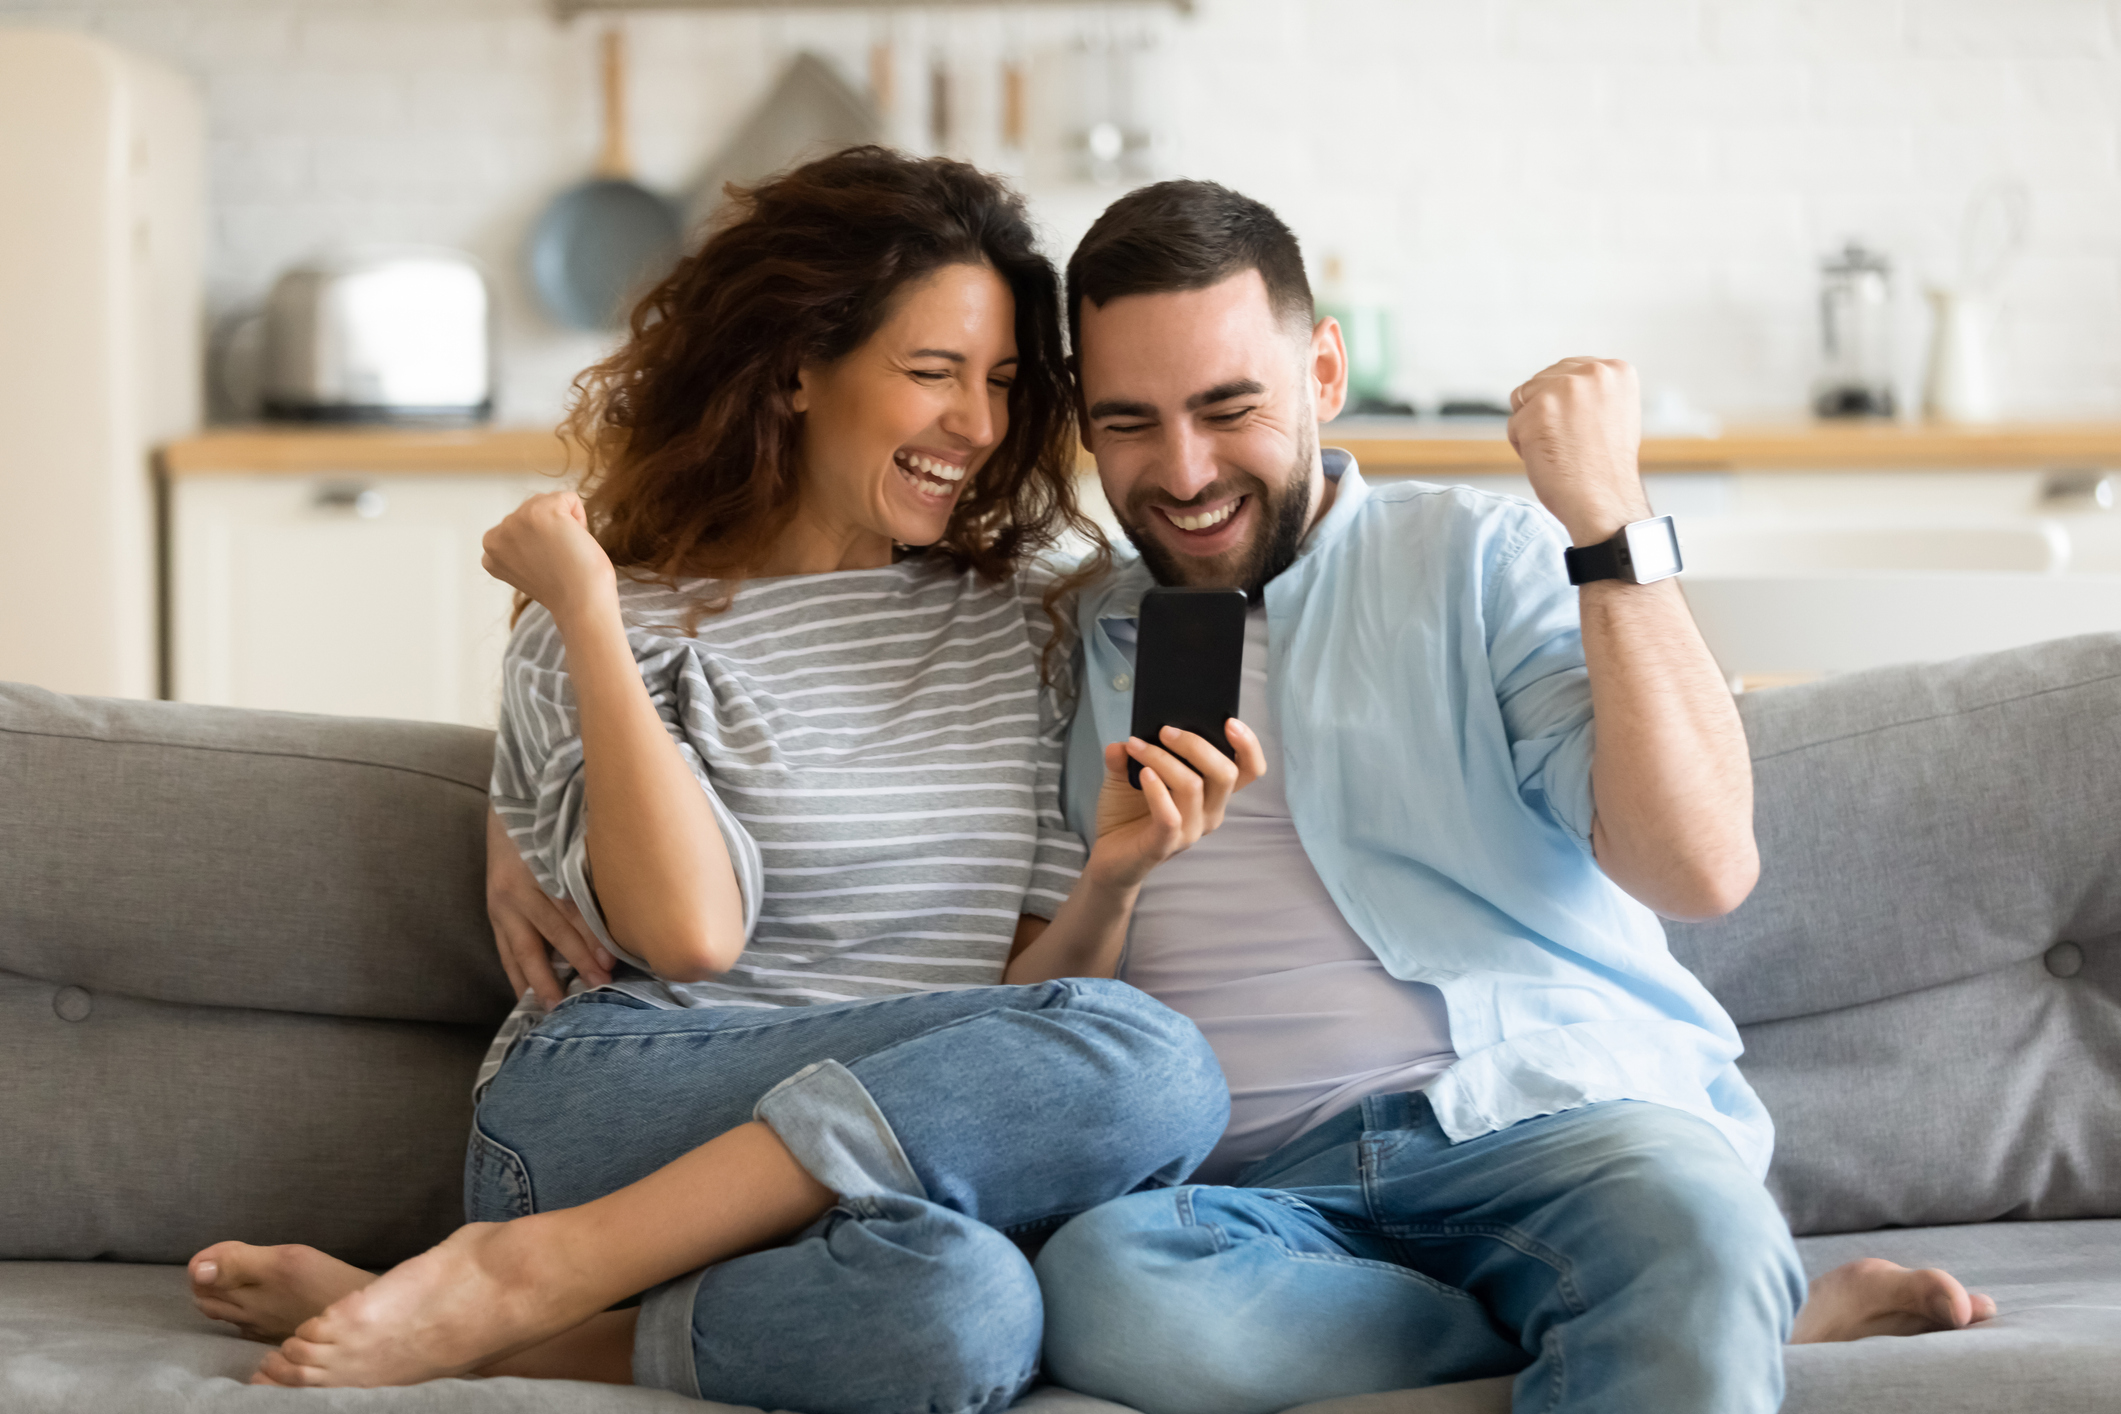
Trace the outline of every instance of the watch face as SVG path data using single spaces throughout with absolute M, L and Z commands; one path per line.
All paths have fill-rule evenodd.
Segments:
M 1675 575 L 1681 571 L 1683 565 L 1672 518 L 1665 516 L 1632 524 L 1624 528 L 1627 549 L 1635 583 L 1648 583 Z

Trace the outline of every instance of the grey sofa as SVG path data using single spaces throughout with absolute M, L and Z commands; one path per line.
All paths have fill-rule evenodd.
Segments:
M 460 728 L 59 697 L 27 686 L 0 690 L 0 1410 L 622 1410 L 687 1407 L 672 1395 L 565 1382 L 451 1381 L 403 1391 L 279 1392 L 241 1386 L 261 1352 L 191 1313 L 178 1263 L 210 1240 L 305 1241 L 375 1267 L 437 1240 L 456 1223 L 469 1077 L 509 998 L 483 919 L 480 858 L 489 737 Z M 2001 1317 L 1969 1332 L 1794 1349 L 1788 1362 L 1791 1412 L 2121 1410 L 2121 966 L 2121 638 L 2092 637 L 1929 667 L 1884 670 L 1741 699 L 1757 765 L 1764 876 L 1756 895 L 1729 920 L 1672 930 L 1672 943 L 1745 1027 L 1748 1073 L 1781 1124 L 1772 1185 L 1816 1270 L 1864 1253 L 1952 1268 L 1999 1300 Z M 1506 1380 L 1314 1405 L 1314 1414 L 1440 1414 L 1508 1409 Z M 1047 1389 L 1026 1401 L 1049 1414 L 1115 1407 Z

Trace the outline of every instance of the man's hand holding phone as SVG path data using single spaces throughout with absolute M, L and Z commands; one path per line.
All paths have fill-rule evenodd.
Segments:
M 1096 833 L 1084 876 L 1108 888 L 1133 889 L 1158 865 L 1181 852 L 1221 824 L 1230 795 L 1265 774 L 1264 755 L 1257 736 L 1234 716 L 1224 726 L 1237 759 L 1233 760 L 1201 735 L 1167 725 L 1158 744 L 1135 737 L 1105 747 L 1105 776 L 1098 802 Z M 1128 760 L 1138 764 L 1141 788 L 1128 784 Z

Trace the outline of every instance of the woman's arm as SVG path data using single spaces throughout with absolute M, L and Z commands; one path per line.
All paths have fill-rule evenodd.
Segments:
M 1116 971 L 1140 888 L 1151 870 L 1220 826 L 1230 794 L 1265 774 L 1264 756 L 1257 737 L 1234 717 L 1225 730 L 1238 756 L 1234 762 L 1199 735 L 1165 727 L 1162 748 L 1136 738 L 1105 747 L 1105 778 L 1099 797 L 1096 840 L 1076 885 L 1049 923 L 1029 916 L 1021 918 L 1003 982 L 1021 984 L 1066 977 L 1111 977 Z M 1125 762 L 1130 755 L 1142 763 L 1140 790 L 1126 781 Z
M 581 502 L 571 491 L 533 497 L 485 536 L 485 568 L 546 607 L 563 638 L 583 743 L 586 845 L 597 897 L 610 937 L 669 981 L 697 981 L 728 969 L 744 948 L 742 899 L 733 866 L 705 793 L 656 711 L 626 637 L 611 561 L 588 532 Z

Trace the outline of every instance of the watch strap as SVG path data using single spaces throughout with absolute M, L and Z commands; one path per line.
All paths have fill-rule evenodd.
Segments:
M 1564 560 L 1570 584 L 1574 586 L 1609 579 L 1623 578 L 1622 554 L 1625 538 L 1625 530 L 1610 540 L 1590 546 L 1565 548 Z

